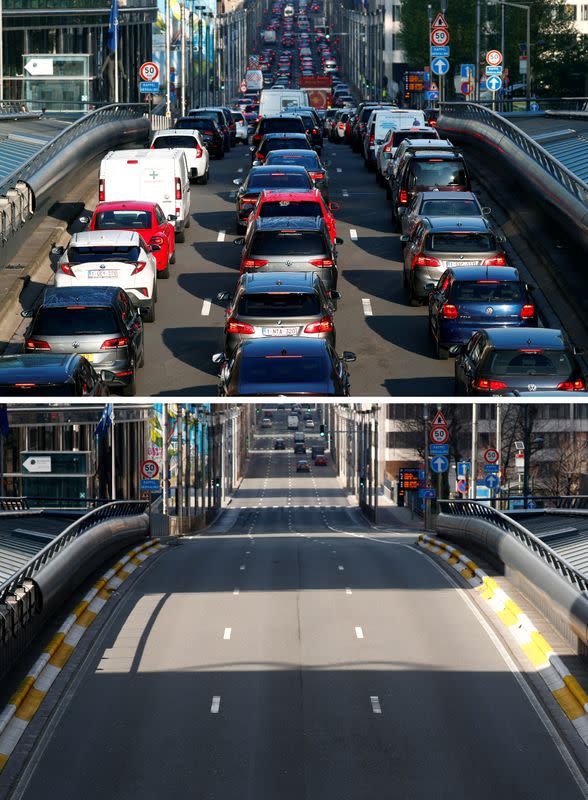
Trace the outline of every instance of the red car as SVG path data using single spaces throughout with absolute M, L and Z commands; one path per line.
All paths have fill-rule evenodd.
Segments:
M 326 204 L 319 189 L 312 189 L 306 192 L 279 192 L 263 190 L 260 194 L 247 221 L 248 225 L 259 217 L 319 216 L 323 218 L 331 236 L 332 242 L 335 243 L 336 237 L 336 222 L 331 209 L 336 209 L 335 204 Z
M 111 201 L 98 204 L 89 223 L 87 230 L 128 230 L 137 231 L 148 245 L 159 245 L 160 250 L 153 253 L 156 260 L 158 278 L 169 278 L 169 264 L 175 263 L 175 240 L 174 223 L 168 221 L 162 209 L 157 203 L 133 201 Z
M 328 465 L 328 461 L 327 456 L 323 455 L 317 455 L 314 462 L 315 466 L 326 466 Z

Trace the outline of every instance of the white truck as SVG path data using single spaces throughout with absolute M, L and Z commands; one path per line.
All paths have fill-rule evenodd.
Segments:
M 296 415 L 288 415 L 287 422 L 288 431 L 289 430 L 296 430 L 298 429 L 299 421 L 299 417 Z
M 259 108 L 259 116 L 279 115 L 292 107 L 308 106 L 309 104 L 307 92 L 296 89 L 266 89 L 261 92 Z

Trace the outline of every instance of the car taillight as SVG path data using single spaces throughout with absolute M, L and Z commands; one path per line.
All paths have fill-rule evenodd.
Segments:
M 317 259 L 312 261 L 311 259 L 310 264 L 317 267 L 321 267 L 326 268 L 334 266 L 332 259 Z
M 244 269 L 251 268 L 257 268 L 265 266 L 268 264 L 268 260 L 258 259 L 245 259 L 242 265 Z
M 61 271 L 66 274 L 71 276 L 75 276 L 73 270 L 71 266 L 68 262 L 62 262 L 60 266 Z
M 421 255 L 417 255 L 413 257 L 411 264 L 411 268 L 413 269 L 418 266 L 419 267 L 437 267 L 441 265 L 437 259 Z
M 105 179 L 99 179 L 99 201 L 105 201 Z
M 399 193 L 399 202 L 401 205 L 405 205 L 408 201 L 408 194 L 407 190 L 401 189 Z
M 331 317 L 325 316 L 319 321 L 314 323 L 310 323 L 306 325 L 304 329 L 304 333 L 313 334 L 328 332 L 332 331 L 334 327 Z
M 181 179 L 177 177 L 175 179 L 175 198 L 176 200 L 180 200 L 182 199 L 181 186 Z
M 253 139 L 255 141 L 260 141 L 262 138 L 262 134 L 254 134 Z
M 145 268 L 146 264 L 146 262 L 135 262 L 135 266 L 132 272 L 131 271 L 131 275 L 134 275 L 140 272 Z
M 573 381 L 565 381 L 558 384 L 557 389 L 564 391 L 585 391 L 585 383 L 582 379 L 578 379 Z
M 52 350 L 48 342 L 42 340 L 32 339 L 25 339 L 25 350 Z
M 100 349 L 103 350 L 114 349 L 122 347 L 128 347 L 129 341 L 127 337 L 116 337 L 104 341 L 102 344 Z
M 392 149 L 392 145 L 390 144 L 388 144 L 384 146 L 383 151 L 387 153 L 390 153 Z
M 256 198 L 242 198 L 241 197 L 240 202 L 242 205 L 246 205 L 255 204 L 256 200 Z
M 149 243 L 150 245 L 154 245 L 163 246 L 165 243 L 165 238 L 160 235 L 156 235 L 151 238 L 151 239 Z
M 442 314 L 444 319 L 457 319 L 459 315 L 458 311 L 456 306 L 451 304 L 445 303 L 442 308 Z
M 369 140 L 370 144 L 374 144 L 375 140 L 375 134 L 370 134 L 370 136 Z
M 533 304 L 526 304 L 521 307 L 520 317 L 523 319 L 527 319 L 531 318 L 535 316 L 535 308 Z
M 311 171 L 310 176 L 313 180 L 320 180 L 324 179 L 324 173 L 320 172 L 312 172 Z
M 202 157 L 202 153 L 203 153 L 202 149 L 198 144 L 195 149 L 195 154 L 197 159 L 198 158 Z
M 312 129 L 312 134 L 315 135 L 319 134 L 318 133 L 318 130 L 315 128 Z
M 473 381 L 473 387 L 480 390 L 489 391 L 495 391 L 507 388 L 507 384 L 503 381 L 484 379 L 477 379 Z
M 506 261 L 504 255 L 499 255 L 494 257 L 486 259 L 482 262 L 482 265 L 487 266 L 506 266 Z
M 247 335 L 252 334 L 255 332 L 254 326 L 244 323 L 239 322 L 232 317 L 227 320 L 226 327 L 226 332 L 234 334 L 243 334 Z

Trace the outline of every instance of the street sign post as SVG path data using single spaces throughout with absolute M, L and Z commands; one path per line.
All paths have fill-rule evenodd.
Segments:
M 489 75 L 502 75 L 503 71 L 503 69 L 502 65 L 495 66 L 491 66 L 490 65 L 486 66 L 486 74 Z
M 436 473 L 441 473 L 447 471 L 449 466 L 449 460 L 446 456 L 438 455 L 439 456 L 434 456 L 430 459 L 431 463 L 431 469 Z
M 140 487 L 141 491 L 154 491 L 156 492 L 161 490 L 161 481 L 156 479 L 141 479 L 140 483 Z
M 486 79 L 486 85 L 489 90 L 494 93 L 498 91 L 502 88 L 502 80 L 500 76 L 494 75 L 489 75 Z
M 430 433 L 430 440 L 435 444 L 444 444 L 448 441 L 449 437 L 448 430 L 445 426 L 432 426 Z
M 159 472 L 159 466 L 157 462 L 153 460 L 149 459 L 142 462 L 141 469 L 141 473 L 144 478 L 149 479 L 155 479 Z
M 422 499 L 435 499 L 436 495 L 436 490 L 432 487 L 427 487 L 419 489 L 419 497 Z
M 448 26 L 445 18 L 442 13 L 438 13 L 435 19 L 432 24 L 431 28 L 447 28 Z
M 471 462 L 467 461 L 462 461 L 457 463 L 457 467 L 456 471 L 458 480 L 465 479 L 470 475 L 471 471 Z
M 486 463 L 485 465 L 484 463 L 484 472 L 487 473 L 499 473 L 500 471 L 500 465 L 498 464 L 490 464 Z
M 160 72 L 159 67 L 155 62 L 150 61 L 142 64 L 139 70 L 139 74 L 142 81 L 147 82 L 157 82 L 159 77 Z
M 498 449 L 492 448 L 488 448 L 484 453 L 484 459 L 487 464 L 494 464 L 498 463 L 500 457 Z
M 467 479 L 463 478 L 457 481 L 457 489 L 460 493 L 464 494 L 467 493 L 468 489 L 468 484 Z

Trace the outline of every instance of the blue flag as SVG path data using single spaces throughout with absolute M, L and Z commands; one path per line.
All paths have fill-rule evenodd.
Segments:
M 95 430 L 95 434 L 98 438 L 102 438 L 107 435 L 108 429 L 111 427 L 113 418 L 113 403 L 108 403 L 104 408 L 99 422 Z
M 0 406 L 0 432 L 3 437 L 7 437 L 10 431 L 8 416 L 7 404 L 3 403 Z
M 118 40 L 119 12 L 118 5 L 118 0 L 112 0 L 112 3 L 110 13 L 108 33 L 107 44 L 109 49 L 113 52 L 117 52 Z

